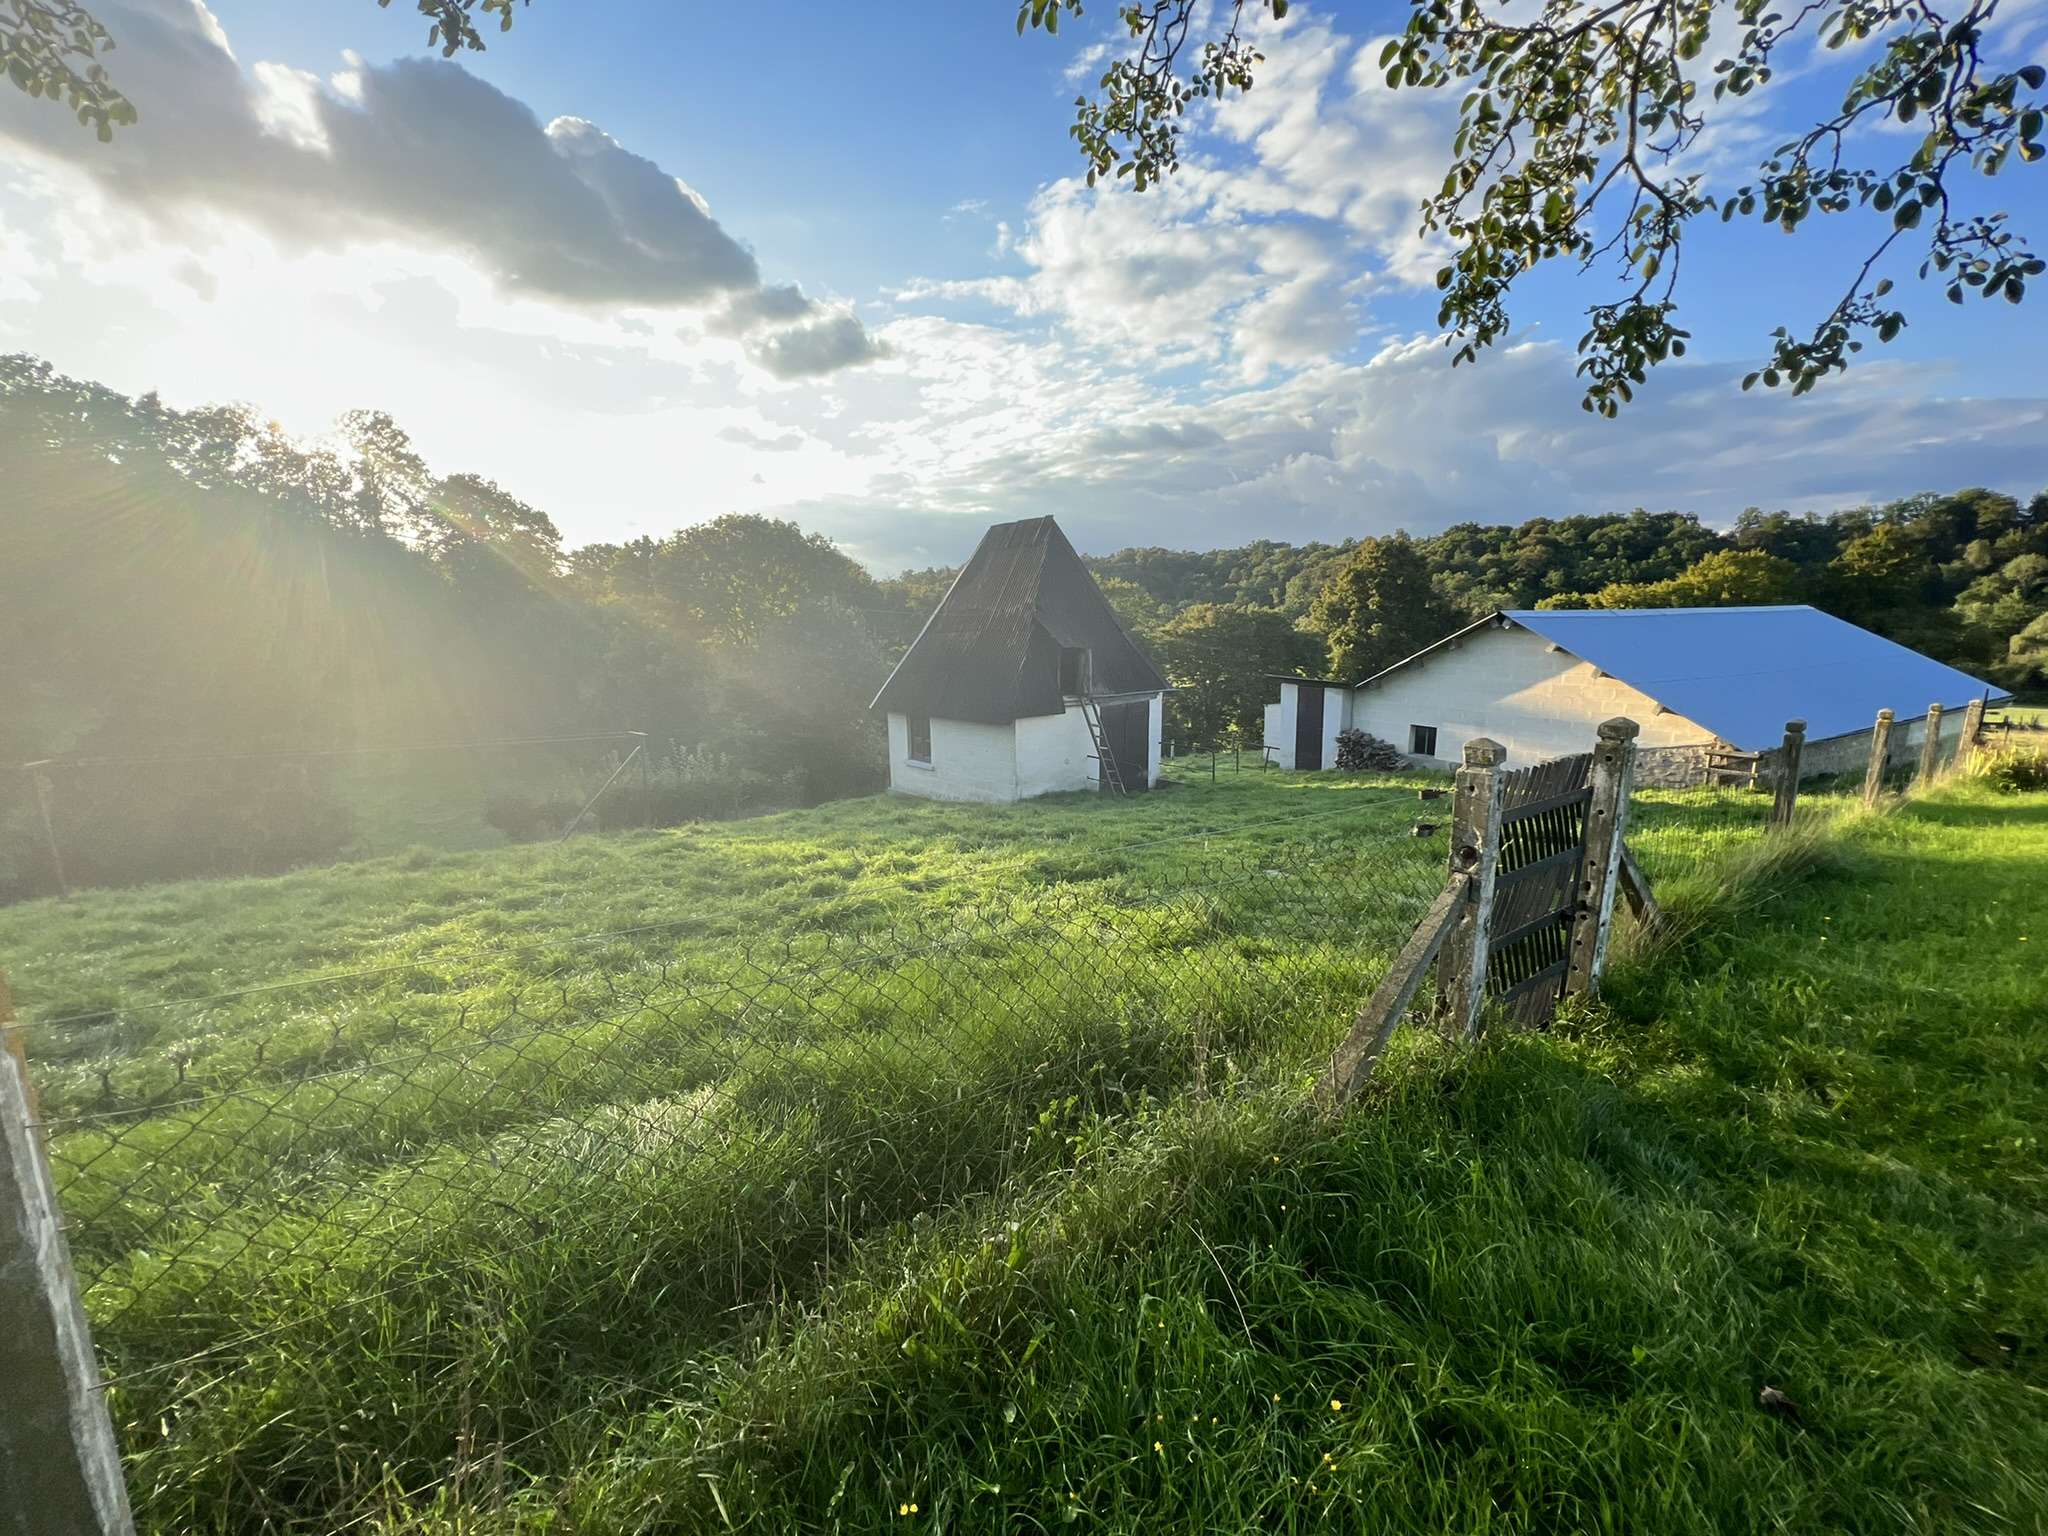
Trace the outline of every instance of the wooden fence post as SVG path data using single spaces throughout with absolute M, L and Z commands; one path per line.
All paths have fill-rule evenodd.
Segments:
M 1619 876 L 1640 726 L 1631 719 L 1617 717 L 1600 724 L 1591 769 L 1591 800 L 1585 817 L 1584 850 L 1577 890 L 1577 915 L 1572 927 L 1570 959 L 1563 986 L 1564 993 L 1596 993 L 1605 958 Z
M 1967 770 L 1973 762 L 1986 711 L 1986 700 L 1981 695 L 1967 703 L 1954 767 L 1960 772 Z
M 1790 828 L 1795 810 L 1802 762 L 1806 722 L 1801 719 L 1787 721 L 1776 772 L 1774 804 L 1771 819 L 1772 828 Z
M 31 1092 L 4 982 L 0 977 L 0 1032 L 7 1040 L 0 1052 L 0 1532 L 8 1536 L 133 1536 L 134 1527 L 101 1383 L 62 1230 L 60 1214 L 35 1120 Z
M 1916 779 L 1916 787 L 1928 787 L 1934 782 L 1937 772 L 1940 753 L 1940 730 L 1945 707 L 1938 702 L 1930 705 L 1927 714 L 1919 767 Z
M 1454 873 L 1373 994 L 1355 1017 L 1352 1029 L 1336 1052 L 1316 1088 L 1316 1101 L 1326 1110 L 1335 1110 L 1348 1103 L 1365 1083 L 1408 1008 L 1431 962 L 1436 959 L 1451 929 L 1462 914 L 1471 877 Z
M 1866 808 L 1875 809 L 1882 795 L 1884 774 L 1889 764 L 1890 742 L 1895 715 L 1893 710 L 1888 708 L 1879 710 L 1873 727 L 1870 753 L 1863 790 L 1863 802 Z
M 67 901 L 71 897 L 71 892 L 56 833 L 50 807 L 50 787 L 45 771 L 47 761 L 23 765 L 23 770 L 31 775 L 47 849 L 60 896 Z
M 1484 736 L 1465 743 L 1462 767 L 1457 774 L 1450 851 L 1450 873 L 1469 875 L 1464 908 L 1447 937 L 1438 964 L 1438 991 L 1441 1028 L 1452 1039 L 1469 1039 L 1477 1035 L 1484 1001 L 1490 925 L 1500 847 L 1505 776 L 1500 771 L 1507 749 Z

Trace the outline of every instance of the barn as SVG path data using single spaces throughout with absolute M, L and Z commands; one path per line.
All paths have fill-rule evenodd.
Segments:
M 1121 793 L 1140 792 L 1157 784 L 1165 678 L 1128 636 L 1081 560 L 1052 517 L 993 526 L 873 702 L 887 716 L 891 792 L 948 800 L 1009 802 L 1051 792 L 1100 789 Z
M 1277 679 L 1281 697 L 1265 711 L 1265 742 L 1276 765 L 1304 770 L 1335 766 L 1336 734 L 1349 726 L 1391 742 L 1421 767 L 1455 768 L 1464 742 L 1483 735 L 1506 745 L 1511 763 L 1528 763 L 1585 750 L 1599 721 L 1622 714 L 1640 723 L 1638 779 L 1648 784 L 1683 785 L 1703 782 L 1712 766 L 1776 749 L 1789 719 L 1806 720 L 1805 774 L 1833 773 L 1864 766 L 1877 710 L 1895 710 L 1894 753 L 1917 753 L 1934 702 L 1950 712 L 1946 729 L 1960 731 L 1960 707 L 1977 698 L 1995 702 L 2007 696 L 1993 686 L 1808 605 L 1750 607 L 1496 612 L 1376 675 L 1356 683 L 1304 678 Z

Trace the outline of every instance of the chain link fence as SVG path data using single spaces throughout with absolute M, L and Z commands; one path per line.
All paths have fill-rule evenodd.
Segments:
M 51 1162 L 137 1505 L 165 1529 L 321 1530 L 383 1488 L 432 1484 L 479 1447 L 531 1442 L 562 1415 L 614 1394 L 622 1411 L 660 1399 L 646 1347 L 675 1362 L 818 1294 L 864 1238 L 903 1231 L 1073 1169 L 1096 1141 L 1175 1099 L 1307 1085 L 1443 881 L 1443 837 L 1415 834 L 1392 798 L 1415 804 L 1413 789 L 1358 793 L 1353 808 L 1246 831 L 1043 851 L 983 879 L 885 901 L 827 897 L 783 931 L 576 935 L 543 941 L 519 980 L 499 983 L 494 953 L 408 964 L 317 982 L 163 1005 L 176 1027 L 132 1009 L 43 1020 L 25 1035 Z

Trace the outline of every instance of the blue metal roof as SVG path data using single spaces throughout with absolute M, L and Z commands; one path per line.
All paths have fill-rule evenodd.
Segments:
M 1880 708 L 1892 708 L 1901 720 L 1920 717 L 1933 701 L 1953 710 L 1978 697 L 2004 698 L 2003 690 L 1810 606 L 1781 606 L 1615 610 L 1509 610 L 1504 616 L 1743 750 L 1759 752 L 1779 745 L 1788 719 L 1806 719 L 1808 740 L 1819 740 L 1869 728 Z

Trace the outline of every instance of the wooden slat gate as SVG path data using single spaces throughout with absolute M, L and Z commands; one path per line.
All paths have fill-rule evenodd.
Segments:
M 1569 967 L 1573 926 L 1581 911 L 1579 893 L 1592 788 L 1593 753 L 1584 753 L 1504 773 L 1500 844 L 1488 933 L 1485 997 L 1522 1027 L 1542 1027 L 1555 1012 Z
M 1599 726 L 1594 751 L 1510 771 L 1502 769 L 1506 749 L 1483 737 L 1466 743 L 1457 777 L 1447 884 L 1354 1021 L 1317 1085 L 1317 1099 L 1329 1109 L 1343 1106 L 1362 1088 L 1433 964 L 1437 972 L 1436 1023 L 1447 1036 L 1467 1041 L 1477 1035 L 1488 1005 L 1522 1028 L 1547 1025 L 1563 995 L 1597 990 L 1617 893 L 1624 891 L 1640 922 L 1661 922 L 1656 903 L 1624 843 L 1634 768 L 1637 723 L 1618 717 Z

